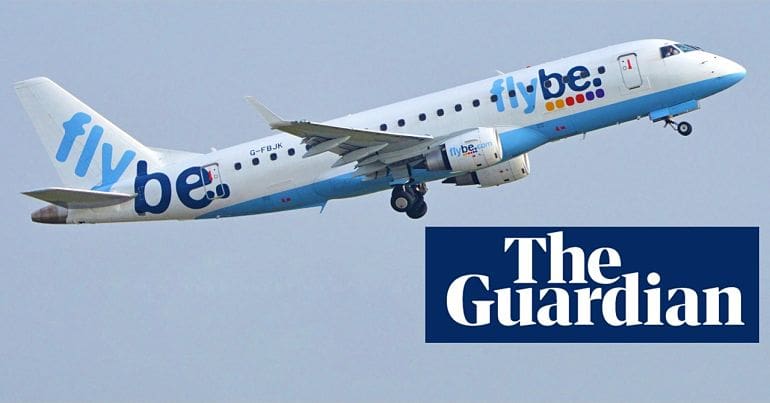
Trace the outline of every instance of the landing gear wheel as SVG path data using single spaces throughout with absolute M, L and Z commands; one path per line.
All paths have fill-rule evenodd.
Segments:
M 423 196 L 427 193 L 428 189 L 426 183 L 422 182 L 412 186 L 412 188 L 417 195 Z
M 412 192 L 403 186 L 395 186 L 393 190 L 390 202 L 391 206 L 395 211 L 400 212 L 405 212 L 413 206 L 417 200 L 417 196 Z
M 678 123 L 677 127 L 676 128 L 678 133 L 683 136 L 687 136 L 691 134 L 693 129 L 691 124 L 683 121 L 683 122 Z
M 405 211 L 408 217 L 414 219 L 418 219 L 424 216 L 427 212 L 427 203 L 421 199 L 411 208 Z

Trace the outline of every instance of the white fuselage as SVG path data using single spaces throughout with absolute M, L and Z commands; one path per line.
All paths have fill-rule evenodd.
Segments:
M 630 120 L 706 97 L 726 88 L 741 79 L 746 71 L 733 61 L 699 50 L 662 58 L 661 47 L 675 42 L 661 40 L 642 40 L 613 46 L 550 62 L 332 120 L 324 123 L 336 126 L 441 137 L 476 127 L 494 127 L 500 135 L 505 161 L 548 142 Z M 69 210 L 67 223 L 208 218 L 262 213 L 323 205 L 330 199 L 350 197 L 387 189 L 392 185 L 388 178 L 369 180 L 351 175 L 356 163 L 331 168 L 340 156 L 329 151 L 304 159 L 305 147 L 300 138 L 287 134 L 278 134 L 205 154 L 192 154 L 148 164 L 146 174 L 161 173 L 168 178 L 169 187 L 164 189 L 158 179 L 138 183 L 134 164 L 110 190 L 131 194 L 141 192 L 142 203 L 155 206 L 170 191 L 170 201 L 164 211 L 137 213 L 137 200 L 103 208 Z M 201 208 L 191 208 L 180 199 L 179 190 L 189 199 L 205 199 L 204 187 L 188 189 L 179 174 L 191 167 L 205 166 L 216 163 L 219 175 L 209 187 L 224 182 L 229 190 L 225 197 L 214 198 Z M 413 174 L 416 181 L 429 181 L 457 175 L 457 172 L 416 170 Z

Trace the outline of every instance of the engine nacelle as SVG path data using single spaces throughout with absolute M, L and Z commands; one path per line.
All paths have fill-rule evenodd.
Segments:
M 426 155 L 426 165 L 428 170 L 436 171 L 445 170 L 460 172 L 474 171 L 491 166 L 501 161 L 503 154 L 499 137 L 495 128 L 480 127 L 451 138 L 444 143 L 437 149 Z
M 458 186 L 477 185 L 481 187 L 495 186 L 515 181 L 526 177 L 530 171 L 528 155 L 526 153 L 502 163 L 472 172 L 467 173 L 454 177 L 445 179 L 443 183 L 454 183 Z

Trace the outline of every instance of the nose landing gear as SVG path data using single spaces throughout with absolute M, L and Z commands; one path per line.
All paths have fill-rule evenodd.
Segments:
M 670 126 L 682 136 L 687 136 L 691 134 L 693 130 L 693 128 L 691 124 L 685 121 L 680 122 L 678 123 L 670 118 L 666 118 L 664 127 Z
M 427 205 L 424 200 L 424 196 L 427 192 L 427 187 L 425 183 L 419 183 L 415 184 L 399 185 L 393 187 L 390 203 L 392 208 L 398 212 L 405 212 L 407 216 L 413 219 L 417 219 L 423 217 L 427 211 Z

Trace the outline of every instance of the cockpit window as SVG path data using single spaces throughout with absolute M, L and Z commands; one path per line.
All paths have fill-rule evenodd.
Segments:
M 679 44 L 674 45 L 682 51 L 684 52 L 688 52 L 693 51 L 700 50 L 700 48 L 696 46 L 679 43 L 681 44 Z
M 661 56 L 663 58 L 665 58 L 676 55 L 680 53 L 679 49 L 672 45 L 668 45 L 660 48 Z

